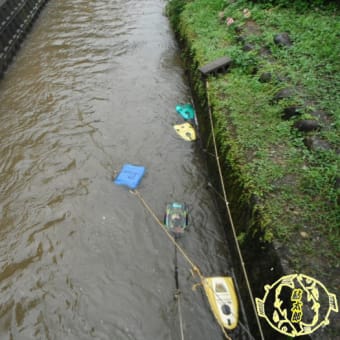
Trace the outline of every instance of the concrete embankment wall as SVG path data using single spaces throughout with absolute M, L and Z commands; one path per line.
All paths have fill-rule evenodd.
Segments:
M 34 21 L 47 1 L 48 0 L 0 0 L 0 77 L 3 75 L 16 52 L 20 46 L 21 43 L 31 28 Z

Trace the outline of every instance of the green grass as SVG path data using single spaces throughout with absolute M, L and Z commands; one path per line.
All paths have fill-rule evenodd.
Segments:
M 236 164 L 243 182 L 246 196 L 249 192 L 256 194 L 261 200 L 259 206 L 263 220 L 263 241 L 270 242 L 274 239 L 290 244 L 294 254 L 300 256 L 311 255 L 331 267 L 337 265 L 340 254 L 340 215 L 338 202 L 340 194 L 334 183 L 339 176 L 339 156 L 337 148 L 340 144 L 339 130 L 340 122 L 340 66 L 339 62 L 340 48 L 339 40 L 340 24 L 337 11 L 333 6 L 318 8 L 303 5 L 303 1 L 299 2 L 300 8 L 285 8 L 251 3 L 247 1 L 197 0 L 186 2 L 177 25 L 180 35 L 186 37 L 190 49 L 200 66 L 226 55 L 233 59 L 233 66 L 227 74 L 210 79 L 210 94 L 220 151 L 226 162 Z M 306 134 L 293 129 L 293 125 L 297 118 L 284 121 L 281 117 L 284 108 L 293 105 L 302 105 L 302 118 L 317 119 L 310 114 L 317 109 L 327 112 L 327 121 L 320 121 L 322 130 L 313 134 L 329 143 L 330 150 L 311 151 L 303 143 Z M 275 46 L 273 35 L 282 32 L 288 32 L 293 42 L 289 49 Z M 294 88 L 294 95 L 278 102 L 272 100 L 275 94 L 284 87 Z M 271 82 L 261 83 L 258 78 L 262 72 L 270 72 L 273 76 Z M 244 52 L 240 37 L 254 48 L 249 52 Z M 246 8 L 250 10 L 252 16 L 245 18 L 242 11 Z M 225 23 L 227 17 L 234 18 L 234 23 L 229 26 Z M 291 260 L 292 267 L 298 263 L 303 267 L 303 261 Z M 301 239 L 301 232 L 307 232 L 307 237 Z M 239 236 L 240 241 L 244 239 L 243 231 Z M 173 5 L 182 1 L 172 0 Z

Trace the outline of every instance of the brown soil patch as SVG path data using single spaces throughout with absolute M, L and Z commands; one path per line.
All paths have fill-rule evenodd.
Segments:
M 252 20 L 249 20 L 245 23 L 244 28 L 244 32 L 248 35 L 261 35 L 262 33 L 262 31 L 260 27 L 256 22 Z

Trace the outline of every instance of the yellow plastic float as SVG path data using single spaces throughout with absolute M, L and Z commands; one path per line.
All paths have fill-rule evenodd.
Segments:
M 216 319 L 221 326 L 229 330 L 233 329 L 237 326 L 238 322 L 238 302 L 232 278 L 230 277 L 205 277 L 202 282 L 203 286 L 213 313 Z
M 174 128 L 178 135 L 187 141 L 195 141 L 196 139 L 196 133 L 195 129 L 190 123 L 186 122 L 182 124 L 180 124 L 174 125 Z

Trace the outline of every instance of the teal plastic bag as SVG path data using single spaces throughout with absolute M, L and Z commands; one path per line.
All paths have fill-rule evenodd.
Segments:
M 176 108 L 177 113 L 185 120 L 194 120 L 195 118 L 195 111 L 192 105 L 190 104 L 186 104 L 182 105 L 177 105 Z

